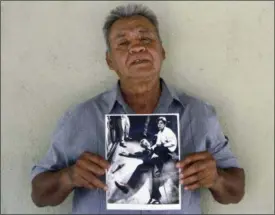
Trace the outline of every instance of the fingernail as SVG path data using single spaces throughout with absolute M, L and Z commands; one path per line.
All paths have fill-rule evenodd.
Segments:
M 179 168 L 180 166 L 179 162 L 178 164 L 177 162 L 176 167 Z
M 180 180 L 180 183 L 183 184 L 184 183 L 183 180 Z
M 185 177 L 184 176 L 181 172 L 180 177 L 181 178 Z
M 188 190 L 188 187 L 183 188 L 186 190 Z
M 106 187 L 105 185 L 104 190 L 107 191 L 108 189 L 107 185 Z

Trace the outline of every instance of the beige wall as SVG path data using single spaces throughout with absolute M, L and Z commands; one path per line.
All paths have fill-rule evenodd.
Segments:
M 240 204 L 224 206 L 214 202 L 208 191 L 203 192 L 202 206 L 205 213 L 274 213 L 274 51 L 274 2 L 146 2 L 158 15 L 167 56 L 162 75 L 170 83 L 192 95 L 202 98 L 215 106 L 226 134 L 230 137 L 233 150 L 246 172 L 246 196 Z M 41 2 L 1 2 L 1 50 L 2 54 L 1 65 L 1 137 L 1 213 L 68 213 L 71 209 L 71 197 L 59 207 L 38 209 L 31 203 L 29 174 L 32 165 L 42 157 L 49 146 L 49 139 L 57 120 L 68 107 L 85 100 L 110 87 L 117 78 L 105 65 L 104 54 L 105 48 L 101 30 L 104 16 L 117 2 Z

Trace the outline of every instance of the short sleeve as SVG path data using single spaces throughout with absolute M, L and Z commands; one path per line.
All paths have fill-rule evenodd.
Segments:
M 215 108 L 211 105 L 202 101 L 198 100 L 194 100 L 190 105 L 188 109 L 190 114 L 191 127 L 192 135 L 191 141 L 192 141 L 195 148 L 194 152 L 209 151 L 215 159 L 217 164 L 217 167 L 221 168 L 240 167 L 236 158 L 230 148 L 229 142 L 228 138 L 224 135 L 216 113 Z
M 72 131 L 74 131 L 73 125 L 74 127 L 73 119 L 72 115 L 70 111 L 67 111 L 60 119 L 58 122 L 54 132 L 51 139 L 51 144 L 49 149 L 44 157 L 36 164 L 32 167 L 31 174 L 31 180 L 37 175 L 43 172 L 50 171 L 55 171 L 59 170 L 68 166 L 68 160 L 66 150 L 66 144 L 70 139 L 71 134 L 72 136 Z
M 164 146 L 169 148 L 171 151 L 175 151 L 177 147 L 177 140 L 176 136 L 172 130 L 167 130 L 167 135 L 166 137 L 168 142 L 166 142 L 165 141 Z
M 228 138 L 223 132 L 214 108 L 213 106 L 207 105 L 208 110 L 207 125 L 208 127 L 205 140 L 206 145 L 206 149 L 210 152 L 215 159 L 217 164 L 217 167 L 221 168 L 240 167 L 238 163 L 237 159 L 231 150 L 230 147 Z

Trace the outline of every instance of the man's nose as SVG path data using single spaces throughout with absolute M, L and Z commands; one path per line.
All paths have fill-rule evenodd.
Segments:
M 138 44 L 131 46 L 129 50 L 130 55 L 131 54 L 145 51 L 145 47 L 139 44 Z

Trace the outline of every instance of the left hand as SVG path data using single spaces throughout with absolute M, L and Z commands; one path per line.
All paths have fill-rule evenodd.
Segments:
M 211 154 L 209 152 L 205 151 L 205 152 L 194 153 L 189 155 L 183 160 L 182 160 L 177 163 L 177 167 L 181 169 L 180 179 L 180 183 L 184 185 L 186 190 L 194 190 L 201 187 L 206 188 L 210 188 L 214 186 L 216 181 L 218 177 L 218 173 L 215 160 Z

